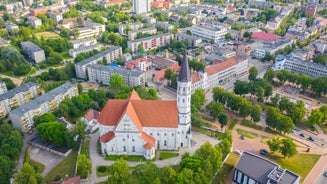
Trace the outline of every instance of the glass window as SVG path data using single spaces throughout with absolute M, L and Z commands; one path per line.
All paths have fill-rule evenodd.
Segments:
M 126 146 L 123 146 L 123 151 L 126 152 Z
M 249 181 L 248 184 L 255 184 L 256 183 L 255 180 L 254 180 L 250 178 L 249 177 Z
M 232 180 L 236 181 L 237 179 L 237 175 L 238 171 L 236 170 L 235 169 L 234 175 L 234 179 Z
M 164 144 L 164 146 L 167 146 L 167 141 L 165 139 Z
M 135 152 L 135 146 L 132 147 L 132 152 Z
M 245 175 L 243 177 L 243 184 L 247 184 L 248 177 L 249 176 Z
M 240 172 L 238 172 L 237 181 L 239 183 L 241 183 L 242 175 L 242 173 Z

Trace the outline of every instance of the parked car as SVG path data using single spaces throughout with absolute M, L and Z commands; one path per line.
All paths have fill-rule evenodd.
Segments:
M 315 141 L 315 139 L 311 137 L 309 137 L 308 140 L 313 141 Z
M 260 154 L 263 155 L 267 155 L 268 153 L 269 152 L 265 149 L 260 149 Z
M 327 177 L 327 172 L 326 173 L 325 171 L 324 176 Z
M 239 150 L 235 150 L 234 152 L 239 155 L 243 155 L 242 154 Z
M 244 135 L 241 135 L 241 139 L 244 140 L 245 139 Z
M 304 137 L 306 136 L 302 133 L 298 135 L 302 136 L 300 137 Z

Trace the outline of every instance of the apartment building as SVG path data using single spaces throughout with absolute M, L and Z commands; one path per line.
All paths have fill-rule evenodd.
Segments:
M 18 25 L 17 25 L 12 22 L 6 22 L 5 25 L 6 28 L 9 33 L 13 33 L 18 31 L 19 29 Z
M 288 38 L 283 38 L 273 41 L 258 42 L 254 42 L 252 45 L 252 56 L 258 59 L 263 59 L 268 54 L 274 54 L 275 52 L 288 46 L 291 46 L 293 42 L 294 41 Z
M 44 50 L 39 47 L 33 43 L 29 41 L 26 41 L 21 43 L 21 48 L 24 55 L 28 57 L 27 58 L 32 60 L 36 62 L 34 63 L 39 63 L 44 61 L 46 60 Z
M 122 48 L 117 46 L 114 47 L 110 48 L 92 56 L 88 58 L 87 58 L 80 62 L 75 64 L 75 68 L 77 77 L 79 78 L 86 79 L 87 77 L 87 67 L 92 64 L 98 64 L 96 63 L 104 59 L 105 59 L 108 64 L 116 60 L 121 58 L 122 54 Z
M 62 14 L 55 13 L 53 12 L 49 12 L 48 15 L 48 17 L 52 19 L 57 22 L 61 22 L 59 21 L 63 20 L 63 18 Z
M 22 130 L 27 133 L 33 126 L 34 120 L 33 122 L 33 117 L 43 115 L 44 113 L 51 112 L 58 108 L 62 100 L 66 98 L 71 98 L 78 95 L 78 90 L 76 85 L 68 83 L 66 83 L 54 89 L 43 95 L 38 97 L 26 104 L 25 104 L 14 110 L 9 113 L 9 118 L 11 119 L 13 126 Z
M 34 16 L 30 16 L 28 17 L 27 18 L 28 24 L 32 26 L 33 28 L 37 28 L 42 26 L 42 22 L 41 19 L 38 18 Z
M 123 24 L 119 25 L 119 34 L 122 35 L 126 35 L 127 33 L 127 28 L 132 31 L 135 30 L 141 29 L 144 25 L 142 22 L 138 22 L 134 23 L 128 24 Z
M 193 35 L 198 37 L 209 41 L 214 40 L 214 42 L 221 42 L 225 40 L 225 35 L 227 34 L 227 30 L 225 27 L 221 26 L 213 26 L 215 27 L 208 25 L 196 25 L 198 26 L 193 26 L 191 29 L 192 35 Z
M 97 40 L 94 38 L 85 38 L 87 39 L 76 40 L 71 42 L 72 47 L 74 48 L 72 49 L 77 49 L 79 47 L 84 46 L 88 46 L 95 45 L 97 44 Z
M 75 49 L 70 49 L 69 51 L 69 55 L 74 58 L 77 57 L 78 54 L 83 53 L 89 52 L 93 50 L 97 50 L 99 49 L 95 46 L 91 45 L 89 46 L 82 46 Z
M 314 78 L 323 77 L 327 77 L 327 66 L 321 64 L 315 63 L 300 59 L 299 57 L 292 57 L 292 55 L 288 55 L 286 56 L 282 55 L 278 55 L 275 60 L 275 62 L 272 68 L 274 70 L 288 70 L 291 72 L 297 73 L 300 75 L 306 75 L 310 76 Z
M 7 92 L 7 88 L 5 82 L 4 81 L 0 81 L 0 95 L 6 93 Z
M 40 14 L 46 14 L 48 12 L 48 8 L 46 7 L 41 7 L 39 8 L 32 9 L 28 10 L 30 11 L 30 16 L 36 16 Z
M 176 38 L 179 42 L 180 41 L 186 44 L 187 44 L 188 47 L 197 47 L 202 43 L 202 39 L 200 38 L 194 37 L 196 36 L 189 35 L 185 33 L 180 32 L 182 33 L 177 33 Z
M 12 109 L 25 104 L 29 102 L 32 99 L 36 97 L 40 94 L 40 88 L 38 84 L 34 82 L 30 82 L 23 84 L 20 86 L 10 90 L 0 95 L 0 118 L 4 118 Z
M 141 14 L 149 12 L 151 12 L 151 0 L 133 0 L 132 5 L 133 3 L 133 12 L 136 14 Z
M 135 70 L 131 70 L 124 68 L 115 67 L 99 65 L 97 64 L 93 64 L 88 67 L 88 76 L 89 82 L 95 82 L 100 83 L 106 85 L 110 85 L 110 80 L 111 76 L 116 74 L 121 75 L 126 85 L 131 86 L 144 85 L 144 79 L 143 72 Z
M 156 28 L 159 29 L 157 28 L 162 28 L 167 32 L 168 32 L 173 29 L 174 29 L 174 25 L 167 23 L 169 22 L 164 22 L 158 21 L 155 23 Z
M 128 31 L 128 38 L 131 40 L 133 40 L 138 36 L 136 35 L 140 33 L 145 34 L 155 34 L 157 31 L 157 29 L 153 27 L 149 27 L 149 28 L 140 29 L 138 30 Z
M 128 48 L 132 50 L 132 52 L 136 52 L 138 49 L 138 45 L 142 45 L 145 51 L 158 48 L 159 47 L 165 46 L 167 44 L 171 42 L 174 37 L 174 35 L 170 33 L 166 33 L 162 34 L 149 37 L 128 41 Z
M 105 25 L 103 25 L 99 23 L 94 22 L 90 20 L 86 20 L 85 22 L 84 20 L 84 27 L 80 28 L 78 28 L 79 34 L 78 39 L 81 39 L 91 37 L 97 36 L 99 35 L 105 31 Z

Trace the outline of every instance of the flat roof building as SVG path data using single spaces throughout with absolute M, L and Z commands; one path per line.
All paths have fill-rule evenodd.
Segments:
M 44 61 L 46 60 L 44 50 L 39 47 L 33 43 L 29 41 L 26 41 L 21 43 L 21 48 L 24 55 L 28 57 L 27 58 L 32 60 L 36 62 L 34 63 L 39 63 Z

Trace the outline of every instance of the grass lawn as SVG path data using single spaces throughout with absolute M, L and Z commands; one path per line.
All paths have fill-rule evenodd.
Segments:
M 271 139 L 270 138 L 265 136 L 261 136 L 260 142 L 264 144 L 267 144 L 267 140 Z
M 305 178 L 309 173 L 313 167 L 319 159 L 321 155 L 311 154 L 301 154 L 299 153 L 293 157 L 289 158 L 283 158 L 282 156 L 275 153 L 272 157 L 272 155 L 268 155 L 268 158 L 276 162 L 283 168 L 285 168 L 296 173 L 301 176 L 300 184 L 301 183 L 302 183 Z
M 244 126 L 255 129 L 260 130 L 262 129 L 262 127 L 250 121 L 246 120 L 242 120 L 241 125 Z
M 81 154 L 85 154 L 90 160 L 89 149 L 89 145 L 90 141 L 89 137 L 86 137 L 83 141 L 81 148 Z
M 77 155 L 78 155 L 77 151 L 72 151 L 72 153 L 68 156 L 61 162 L 51 171 L 47 174 L 45 178 L 46 182 L 54 181 L 54 179 L 56 176 L 57 175 L 61 175 L 59 176 L 65 177 L 66 173 L 70 177 L 74 176 L 76 162 L 77 160 Z
M 160 156 L 159 159 L 161 160 L 170 159 L 168 158 L 178 157 L 179 155 L 179 153 L 177 152 L 160 152 Z
M 212 117 L 204 114 L 198 113 L 198 115 L 200 115 L 202 119 L 212 122 L 215 122 L 216 121 L 215 118 Z
M 239 122 L 235 119 L 233 119 L 228 128 L 228 130 L 233 130 L 234 126 Z
M 109 176 L 111 174 L 109 168 L 111 167 L 109 166 L 97 166 L 97 168 L 96 173 L 97 177 Z M 129 167 L 130 170 L 132 170 L 135 168 L 133 167 Z
M 255 133 L 254 133 L 239 129 L 237 129 L 237 133 L 238 135 L 242 135 L 247 138 L 254 139 L 259 135 Z
M 59 37 L 59 35 L 53 32 L 39 32 L 41 33 L 36 33 L 36 36 L 39 40 L 43 35 L 44 39 L 57 38 Z
M 146 159 L 142 156 L 130 155 L 106 155 L 105 159 L 108 160 L 116 160 L 120 158 L 122 158 L 127 161 L 143 161 Z
M 222 172 L 217 174 L 213 180 L 212 179 L 212 184 L 216 184 L 218 183 L 225 184 L 227 181 L 227 179 L 233 168 L 234 168 L 238 161 L 240 157 L 240 156 L 234 153 L 230 153 L 230 154 L 226 160 L 223 164 L 222 168 Z

